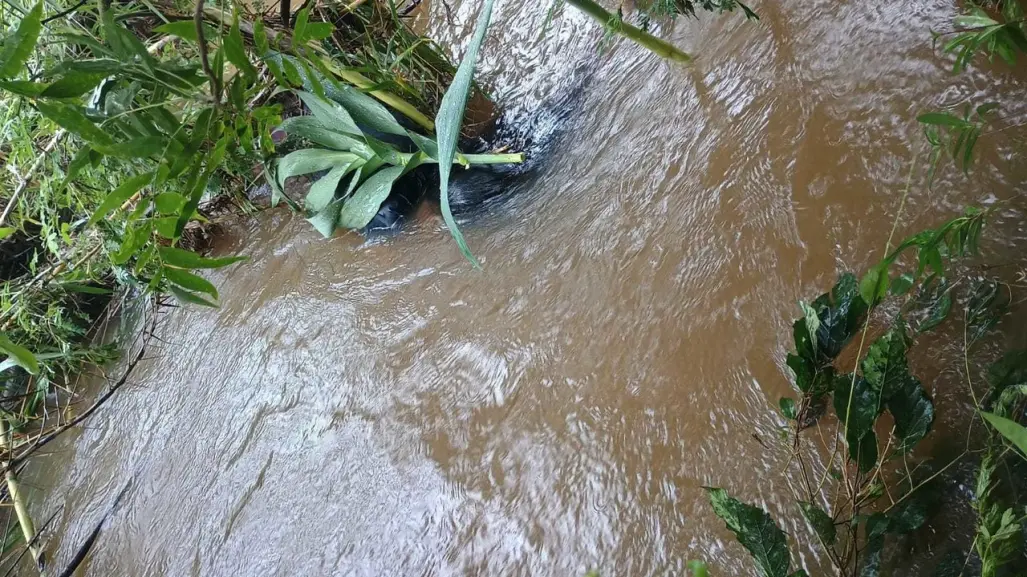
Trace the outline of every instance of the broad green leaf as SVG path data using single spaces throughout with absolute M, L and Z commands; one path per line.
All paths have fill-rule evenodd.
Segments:
M 387 198 L 394 182 L 403 172 L 404 166 L 394 166 L 379 170 L 360 185 L 351 197 L 347 199 L 340 214 L 338 224 L 339 228 L 360 229 L 364 227 L 372 220 L 379 210 L 383 201 Z
M 280 62 L 285 75 L 291 86 L 303 86 L 303 77 L 292 60 L 287 58 L 282 58 Z
M 892 295 L 899 296 L 906 294 L 914 284 L 914 277 L 907 273 L 901 275 L 893 280 L 891 283 L 890 291 Z
M 690 572 L 692 577 L 708 577 L 708 570 L 706 565 L 700 561 L 696 560 L 689 560 L 686 566 Z
M 12 78 L 17 76 L 28 60 L 35 48 L 42 26 L 41 22 L 42 18 L 43 4 L 41 0 L 22 18 L 15 32 L 4 39 L 2 50 L 0 54 L 0 78 Z
M 831 292 L 820 296 L 811 305 L 816 312 L 820 323 L 817 333 L 817 354 L 826 359 L 834 359 L 854 335 L 859 331 L 868 308 L 866 301 L 860 297 L 856 277 L 848 272 L 839 277 Z
M 72 72 L 65 75 L 45 88 L 39 95 L 48 98 L 76 98 L 94 89 L 103 79 L 107 77 L 106 73 L 84 72 Z
M 121 244 L 118 250 L 110 255 L 112 262 L 117 265 L 123 265 L 129 261 L 145 244 L 150 238 L 152 231 L 153 225 L 151 221 L 145 220 L 146 221 L 130 224 L 127 228 Z M 140 207 L 145 206 L 141 204 Z
M 296 15 L 293 33 L 293 39 L 296 44 L 303 44 L 306 40 L 306 29 L 309 19 L 309 12 L 310 10 L 308 6 L 304 6 Z
M 37 374 L 39 371 L 39 365 L 36 357 L 27 349 L 13 342 L 4 334 L 0 334 L 0 352 L 7 354 L 10 361 L 19 366 L 31 374 Z
M 1027 455 L 1027 428 L 1012 420 L 990 413 L 981 411 L 981 414 L 1000 434 L 1017 447 L 1020 451 L 1022 456 Z
M 273 177 L 266 164 L 262 165 L 262 173 L 268 185 L 271 189 L 271 196 L 270 201 L 271 207 L 276 207 L 281 200 L 285 199 L 289 207 L 293 210 L 298 210 L 299 208 L 289 197 L 285 195 L 282 187 L 278 182 L 277 178 Z
M 12 227 L 0 227 L 0 240 L 4 239 L 10 236 L 15 233 L 17 229 Z
M 154 230 L 162 237 L 173 241 L 176 237 L 178 217 L 176 216 L 168 216 L 153 219 L 154 225 Z
M 810 345 L 814 351 L 818 349 L 817 334 L 820 327 L 820 320 L 816 311 L 810 306 L 805 303 L 800 302 L 800 307 L 803 312 L 803 318 L 805 322 L 806 328 L 810 338 Z
M 359 160 L 354 154 L 353 159 L 350 163 L 342 163 L 337 165 L 327 174 L 321 178 L 311 186 L 304 202 L 304 208 L 311 213 L 318 213 L 328 205 L 333 199 L 340 183 L 341 179 L 351 170 L 355 168 L 354 163 Z
M 884 537 L 888 530 L 889 520 L 883 513 L 875 512 L 865 521 L 865 542 L 861 562 L 862 569 L 860 573 L 861 577 L 879 577 L 881 557 L 884 544 Z
M 330 89 L 326 87 L 326 95 L 333 101 L 343 106 L 358 126 L 362 126 L 378 132 L 407 137 L 408 133 L 395 119 L 389 111 L 380 103 L 366 94 L 349 86 L 339 86 L 338 88 Z
M 89 142 L 104 146 L 109 146 L 113 144 L 112 138 L 105 132 L 88 119 L 78 107 L 63 103 L 44 101 L 40 100 L 35 103 L 39 112 L 63 128 L 79 136 Z
M 917 121 L 924 124 L 956 127 L 963 128 L 969 126 L 968 122 L 954 115 L 946 113 L 926 113 L 918 116 Z
M 943 290 L 942 294 L 937 300 L 933 302 L 928 312 L 928 316 L 919 328 L 919 332 L 924 332 L 934 328 L 943 322 L 950 312 L 952 305 L 951 290 Z
M 221 268 L 242 261 L 246 260 L 246 257 L 239 256 L 212 258 L 203 257 L 194 252 L 173 247 L 160 247 L 158 251 L 161 258 L 165 264 L 174 267 L 188 269 L 194 269 L 201 268 L 208 269 Z
M 305 149 L 293 152 L 280 159 L 277 165 L 276 174 L 278 184 L 283 187 L 288 178 L 332 168 L 338 165 L 352 163 L 355 155 L 348 152 L 320 149 Z
M 913 376 L 906 374 L 904 381 L 887 402 L 887 407 L 895 422 L 895 435 L 899 442 L 895 448 L 899 451 L 909 451 L 922 439 L 928 434 L 932 426 L 934 417 L 934 405 L 919 381 Z
M 238 11 L 237 10 L 234 17 L 233 24 L 228 34 L 224 39 L 224 47 L 225 55 L 229 62 L 242 72 L 245 79 L 251 84 L 256 77 L 257 71 L 247 57 L 239 25 Z
M 434 139 L 424 136 L 413 131 L 407 131 L 408 136 L 422 152 L 432 159 L 437 160 L 439 155 L 438 146 Z
M 265 28 L 261 18 L 255 19 L 253 33 L 254 43 L 260 56 L 264 56 L 270 51 L 269 40 Z
M 836 539 L 836 529 L 833 518 L 815 504 L 799 500 L 798 504 L 804 517 L 810 524 L 822 542 L 824 546 L 829 547 L 833 545 Z
M 44 83 L 38 83 L 29 81 L 9 80 L 0 80 L 0 89 L 5 90 L 14 94 L 31 98 L 39 96 L 49 85 Z
M 706 487 L 715 513 L 723 520 L 739 541 L 753 556 L 760 574 L 764 577 L 787 577 L 789 568 L 790 557 L 784 532 L 776 525 L 768 513 L 761 509 L 741 502 L 729 496 L 722 488 Z
M 190 41 L 194 43 L 198 43 L 197 29 L 192 19 L 169 22 L 156 27 L 154 31 L 162 34 L 175 36 Z M 204 24 L 204 32 L 206 38 L 214 38 L 216 35 L 214 28 L 207 24 Z
M 302 91 L 296 91 L 298 95 L 314 116 L 325 128 L 337 132 L 358 136 L 362 136 L 363 134 L 349 113 L 341 105 L 323 98 L 313 93 Z
M 179 288 L 173 284 L 167 287 L 169 290 L 176 298 L 178 300 L 184 304 L 195 304 L 213 308 L 217 308 L 216 304 L 194 293 Z
M 876 446 L 876 438 L 873 432 L 873 426 L 883 407 L 878 394 L 863 377 L 857 376 L 854 380 L 852 374 L 835 376 L 835 390 L 833 396 L 834 407 L 839 419 L 845 426 L 845 436 L 849 449 L 849 457 L 859 465 L 861 470 L 866 471 L 870 469 L 877 457 Z
M 179 268 L 165 267 L 163 270 L 164 277 L 169 281 L 182 288 L 192 292 L 200 292 L 208 294 L 216 301 L 219 297 L 218 292 L 215 286 L 205 279 L 193 273 Z
M 964 28 L 981 28 L 985 27 L 998 26 L 999 22 L 980 14 L 973 14 L 971 15 L 965 15 L 956 17 L 954 20 L 957 26 Z
M 886 402 L 894 394 L 900 390 L 907 381 L 909 373 L 906 355 L 908 341 L 905 332 L 904 325 L 899 321 L 896 325 L 883 335 L 878 338 L 870 345 L 864 358 L 861 363 L 863 377 L 879 399 Z
M 889 282 L 887 261 L 883 261 L 866 272 L 860 283 L 859 287 L 860 295 L 864 302 L 873 305 L 880 301 L 887 293 Z
M 453 160 L 456 154 L 460 131 L 473 78 L 475 64 L 491 17 L 494 0 L 485 0 L 479 18 L 474 35 L 450 85 L 443 97 L 436 118 L 436 123 L 440 180 L 440 192 L 441 210 L 446 224 L 464 256 L 478 269 L 480 265 L 471 252 L 454 218 L 449 203 L 448 186 Z
M 307 24 L 305 35 L 305 41 L 320 41 L 329 37 L 334 31 L 334 26 L 327 22 L 312 22 Z
M 789 397 L 782 397 L 779 401 L 779 405 L 783 416 L 790 420 L 795 420 L 797 415 L 797 410 L 795 400 Z
M 338 225 L 339 215 L 346 200 L 340 198 L 332 201 L 320 211 L 313 215 L 307 218 L 307 221 L 320 233 L 326 238 L 331 238 L 335 231 Z
M 154 197 L 154 204 L 158 213 L 166 215 L 177 215 L 179 211 L 186 202 L 185 197 L 179 193 L 171 192 L 163 192 Z
M 289 135 L 299 137 L 334 150 L 348 151 L 362 147 L 363 143 L 353 137 L 327 128 L 314 116 L 294 116 L 283 121 L 279 127 Z
M 109 193 L 101 203 L 91 217 L 88 224 L 91 226 L 107 215 L 111 211 L 117 209 L 145 186 L 153 180 L 154 176 L 153 172 L 139 174 L 131 177 L 122 182 L 119 186 Z

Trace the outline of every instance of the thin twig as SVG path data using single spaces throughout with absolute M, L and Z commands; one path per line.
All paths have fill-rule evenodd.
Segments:
M 204 17 L 204 0 L 196 0 L 193 18 L 197 34 L 198 45 L 202 68 L 204 72 L 210 80 L 212 96 L 216 107 L 220 104 L 221 88 L 220 80 L 211 67 L 209 61 L 207 44 L 203 25 Z

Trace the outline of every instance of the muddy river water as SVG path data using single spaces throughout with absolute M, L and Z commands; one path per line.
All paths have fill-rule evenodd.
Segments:
M 514 119 L 530 119 L 576 85 L 584 87 L 545 168 L 501 207 L 464 230 L 485 270 L 472 271 L 438 220 L 423 220 L 396 238 L 369 243 L 351 234 L 325 242 L 302 218 L 274 209 L 232 227 L 220 250 L 248 255 L 250 262 L 211 275 L 223 292 L 220 310 L 179 309 L 168 317 L 138 379 L 52 457 L 32 510 L 42 519 L 63 505 L 51 544 L 65 562 L 130 476 L 136 481 L 81 573 L 89 576 L 580 575 L 593 568 L 608 576 L 679 575 L 688 559 L 705 559 L 715 575 L 755 575 L 751 561 L 714 516 L 700 487 L 716 484 L 769 509 L 791 536 L 793 559 L 815 575 L 831 574 L 790 502 L 784 452 L 765 449 L 752 434 L 772 443 L 782 422 L 775 404 L 790 388 L 784 363 L 797 301 L 823 293 L 840 270 L 860 270 L 881 255 L 913 157 L 925 144 L 914 119 L 920 111 L 1003 95 L 1005 101 L 1027 102 L 1027 81 L 998 65 L 951 78 L 948 61 L 932 51 L 930 29 L 945 29 L 957 6 L 946 0 L 885 1 L 789 0 L 753 4 L 762 21 L 747 24 L 739 14 L 681 22 L 658 32 L 699 57 L 692 67 L 673 66 L 623 41 L 597 55 L 601 29 L 568 7 L 546 36 L 538 38 L 548 3 L 500 1 L 480 64 L 481 77 Z M 1025 245 L 1016 187 L 1026 171 L 1006 153 L 1015 140 L 999 132 L 985 145 L 972 182 L 950 167 L 929 191 L 922 171 L 914 179 L 898 234 L 907 234 L 955 215 L 970 203 L 1002 204 L 991 230 L 1003 232 L 984 249 L 994 255 Z M 427 33 L 461 55 L 478 11 L 478 2 L 432 2 Z M 942 414 L 967 402 L 941 353 L 923 370 Z

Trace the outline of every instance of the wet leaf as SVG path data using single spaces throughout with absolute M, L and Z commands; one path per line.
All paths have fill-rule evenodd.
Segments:
M 168 289 L 171 294 L 175 296 L 177 300 L 184 304 L 194 304 L 213 308 L 217 308 L 216 304 L 196 294 L 180 288 L 174 285 L 169 285 Z
M 917 117 L 917 121 L 924 124 L 957 127 L 966 127 L 969 123 L 962 119 L 949 113 L 941 113 L 935 112 L 922 114 Z
M 1009 419 L 990 413 L 981 411 L 981 414 L 1000 434 L 1017 447 L 1020 451 L 1022 456 L 1027 455 L 1027 429 L 1018 423 Z
M 91 226 L 107 215 L 110 211 L 117 209 L 145 186 L 153 180 L 154 176 L 153 172 L 137 174 L 125 180 L 116 188 L 107 195 L 93 214 L 88 223 Z
M 906 383 L 909 373 L 906 357 L 907 343 L 904 326 L 899 320 L 894 327 L 873 342 L 868 349 L 866 355 L 861 363 L 863 377 L 881 401 L 886 401 Z
M 260 56 L 266 55 L 270 49 L 269 40 L 262 19 L 258 18 L 254 21 L 253 32 L 254 43 Z
M 162 214 L 169 215 L 177 214 L 186 201 L 185 197 L 179 193 L 171 192 L 164 192 L 157 195 L 154 199 L 154 204 L 158 212 Z
M 12 227 L 0 227 L 0 240 L 4 239 L 10 236 L 18 230 Z
M 8 355 L 9 361 L 22 368 L 31 374 L 37 374 L 39 371 L 39 365 L 35 356 L 27 349 L 12 342 L 6 334 L 0 334 L 0 351 Z
M 317 213 L 307 218 L 307 221 L 320 233 L 326 238 L 330 238 L 334 233 L 337 227 L 340 213 L 346 200 L 341 198 L 332 201 Z
M 798 503 L 804 517 L 810 524 L 824 545 L 829 547 L 834 544 L 836 537 L 836 530 L 833 519 L 824 511 L 818 506 L 812 503 L 803 501 L 799 501 Z
M 368 95 L 349 86 L 339 86 L 338 88 L 330 89 L 326 88 L 326 93 L 329 98 L 343 106 L 358 125 L 378 132 L 402 136 L 408 136 L 407 131 L 399 124 L 388 110 L 381 104 Z
M 276 171 L 277 181 L 280 186 L 284 187 L 287 178 L 316 172 L 332 168 L 338 165 L 351 163 L 355 157 L 352 153 L 321 149 L 306 149 L 293 152 L 279 160 Z
M 163 272 L 165 278 L 176 285 L 186 290 L 194 292 L 200 292 L 208 294 L 215 300 L 219 298 L 218 292 L 215 286 L 205 279 L 191 272 L 181 269 L 169 267 L 164 267 Z
M 394 166 L 379 170 L 362 183 L 345 203 L 339 216 L 338 224 L 339 228 L 360 229 L 366 226 L 377 213 L 382 203 L 388 196 L 393 183 L 402 173 L 404 168 L 400 166 Z
M 436 124 L 440 181 L 440 192 L 441 210 L 446 224 L 464 256 L 475 266 L 480 269 L 480 265 L 471 252 L 453 216 L 449 203 L 448 186 L 453 160 L 457 152 L 457 145 L 471 85 L 476 61 L 491 17 L 494 0 L 486 0 L 483 6 L 471 41 L 450 86 L 443 97 L 435 120 Z
M 686 567 L 691 573 L 691 577 L 708 577 L 708 570 L 706 565 L 700 561 L 696 560 L 692 560 L 687 563 Z
M 336 166 L 326 175 L 321 178 L 311 186 L 304 202 L 304 208 L 308 211 L 314 213 L 320 212 L 323 209 L 333 200 L 341 180 L 347 173 L 356 168 L 354 164 L 358 159 L 354 154 L 352 162 L 347 163 L 343 163 Z
M 891 294 L 897 296 L 901 296 L 906 294 L 914 284 L 914 277 L 907 273 L 899 276 L 892 281 L 890 289 Z
M 878 303 L 887 293 L 889 284 L 888 269 L 888 262 L 884 261 L 867 271 L 860 282 L 859 289 L 863 301 L 872 305 Z
M 194 269 L 203 268 L 208 269 L 221 268 L 242 261 L 246 260 L 246 257 L 238 256 L 229 257 L 209 258 L 203 257 L 194 252 L 174 247 L 160 247 L 158 251 L 161 258 L 165 264 L 175 267 L 187 269 Z
M 866 520 L 865 527 L 866 540 L 862 554 L 862 564 L 861 577 L 878 577 L 880 573 L 880 565 L 884 542 L 884 538 L 889 526 L 889 520 L 883 513 L 875 512 Z
M 729 496 L 722 488 L 706 487 L 715 513 L 723 520 L 739 541 L 753 556 L 760 574 L 764 577 L 784 577 L 788 575 L 790 557 L 784 532 L 776 525 L 770 515 L 762 509 L 741 502 Z
M 256 77 L 257 73 L 256 69 L 247 57 L 239 25 L 238 11 L 234 15 L 233 22 L 228 35 L 224 38 L 223 45 L 225 55 L 228 61 L 241 71 L 248 84 L 252 83 Z
M 952 306 L 951 290 L 943 290 L 942 294 L 931 306 L 926 320 L 919 326 L 919 332 L 924 332 L 932 329 L 938 326 L 947 318 Z
M 934 417 L 934 405 L 919 381 L 913 376 L 907 374 L 903 382 L 888 401 L 887 406 L 895 421 L 895 435 L 899 442 L 896 447 L 896 451 L 909 451 L 930 432 Z
M 835 381 L 835 389 L 833 398 L 835 411 L 841 421 L 845 426 L 845 437 L 849 447 L 849 458 L 857 462 L 861 470 L 866 471 L 871 468 L 877 457 L 876 437 L 873 432 L 873 426 L 881 411 L 880 400 L 876 392 L 863 377 L 857 376 L 854 380 L 852 374 L 836 376 Z
M 22 81 L 14 80 L 6 81 L 0 80 L 0 89 L 5 90 L 14 94 L 31 98 L 39 96 L 48 86 L 47 84 L 28 81 Z
M 329 37 L 334 31 L 334 26 L 327 22 L 312 22 L 307 24 L 305 35 L 305 41 L 313 41 L 315 42 L 323 40 Z
M 34 50 L 42 27 L 41 23 L 43 7 L 43 2 L 38 2 L 22 19 L 14 33 L 5 38 L 0 53 L 0 78 L 12 78 L 17 77 Z
M 326 128 L 315 116 L 296 116 L 287 119 L 278 127 L 291 136 L 296 136 L 331 149 L 341 151 L 349 151 L 360 148 L 363 144 L 354 137 Z
M 339 104 L 321 97 L 311 92 L 297 91 L 298 95 L 314 116 L 325 128 L 337 132 L 358 136 L 364 136 L 347 110 Z
M 37 101 L 36 106 L 39 112 L 63 128 L 79 136 L 89 142 L 104 146 L 109 146 L 113 144 L 112 138 L 88 119 L 78 107 L 58 102 L 42 101 Z
M 820 295 L 811 305 L 816 312 L 820 323 L 817 333 L 818 354 L 827 359 L 834 359 L 854 335 L 858 332 L 867 311 L 867 303 L 860 297 L 856 277 L 849 273 L 842 274 L 829 294 Z
M 784 417 L 790 420 L 795 420 L 797 416 L 796 404 L 794 399 L 787 397 L 782 397 L 779 401 L 779 406 Z
M 48 98 L 76 98 L 94 89 L 109 74 L 101 72 L 100 73 L 92 72 L 75 72 L 73 71 L 65 75 L 42 90 L 40 96 Z

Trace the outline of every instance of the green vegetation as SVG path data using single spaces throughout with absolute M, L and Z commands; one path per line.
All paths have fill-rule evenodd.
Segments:
M 1027 395 L 1027 350 L 1012 350 L 989 368 L 987 390 L 974 383 L 969 361 L 974 345 L 1009 311 L 1013 286 L 996 279 L 954 269 L 955 260 L 975 254 L 988 212 L 970 207 L 964 215 L 908 238 L 892 249 L 892 238 L 887 239 L 883 258 L 858 280 L 852 274 L 841 275 L 831 291 L 802 306 L 803 315 L 793 325 L 795 351 L 787 359 L 799 397 L 780 399 L 780 411 L 790 422 L 784 450 L 789 452 L 789 471 L 797 468 L 799 491 L 793 494 L 794 504 L 839 574 L 869 576 L 885 573 L 885 545 L 920 529 L 947 501 L 964 495 L 939 495 L 938 478 L 965 461 L 976 465 L 977 478 L 970 504 L 978 517 L 972 544 L 954 566 L 938 566 L 932 574 L 969 575 L 973 560 L 984 577 L 1025 574 L 1027 562 L 1023 546 L 1027 504 L 1022 498 L 1024 469 L 1027 464 L 1027 431 L 1024 427 Z M 941 465 L 913 453 L 929 433 L 936 418 L 933 400 L 909 367 L 907 356 L 922 335 L 948 322 L 962 324 L 962 364 L 969 396 L 979 417 L 969 422 L 964 450 Z M 963 71 L 980 52 L 1013 63 L 1017 53 L 1027 51 L 1023 14 L 1017 1 L 1004 1 L 998 21 L 979 7 L 970 6 L 968 15 L 956 18 L 957 30 L 948 34 L 941 51 L 955 54 L 954 72 Z M 713 509 L 751 554 L 761 575 L 772 577 L 803 574 L 790 572 L 787 536 L 765 511 L 734 499 L 718 488 L 709 488 Z M 975 145 L 1000 106 L 995 102 L 967 107 L 959 115 L 940 111 L 919 115 L 931 152 L 929 183 L 943 156 L 949 156 L 965 174 L 971 169 Z M 854 366 L 839 367 L 838 356 L 855 346 Z M 829 460 L 820 473 L 811 458 L 826 454 Z M 964 309 L 958 321 L 947 321 L 956 302 Z M 909 193 L 908 183 L 892 231 L 897 227 Z M 829 405 L 833 408 L 834 423 L 821 423 Z M 809 437 L 812 430 L 825 442 L 819 444 Z
M 146 346 L 93 405 L 73 415 L 58 398 L 88 366 L 106 364 L 130 344 L 126 339 L 107 343 L 93 337 L 106 308 L 147 299 L 162 305 L 169 296 L 184 304 L 216 306 L 219 294 L 202 271 L 232 265 L 242 258 L 204 256 L 205 240 L 227 206 L 251 207 L 243 194 L 273 172 L 271 184 L 304 172 L 296 163 L 301 156 L 334 158 L 328 178 L 335 182 L 352 169 L 350 197 L 334 198 L 335 187 L 317 186 L 307 202 L 313 220 L 327 235 L 335 225 L 359 228 L 375 213 L 393 178 L 402 171 L 443 158 L 430 134 L 436 127 L 430 117 L 456 72 L 431 43 L 412 34 L 399 19 L 392 4 L 373 2 L 331 10 L 300 9 L 290 29 L 274 29 L 275 21 L 244 10 L 169 3 L 113 4 L 81 3 L 65 13 L 50 13 L 42 2 L 25 8 L 8 3 L 3 15 L 6 32 L 0 52 L 0 108 L 5 208 L 0 219 L 3 288 L 0 294 L 0 349 L 4 352 L 0 431 L 5 482 L 0 497 L 11 502 L 5 542 L 6 564 L 17 563 L 19 540 L 41 569 L 46 561 L 34 539 L 42 529 L 28 516 L 17 475 L 28 456 L 91 414 L 124 383 Z M 279 159 L 271 131 L 280 124 L 296 93 L 315 114 L 285 122 L 286 130 L 328 149 L 295 152 Z M 385 104 L 424 131 L 403 131 L 426 151 L 406 155 L 364 133 L 356 124 L 393 135 L 401 130 Z M 520 161 L 521 155 L 455 155 L 461 164 Z M 339 210 L 327 213 L 314 205 L 324 200 Z M 470 92 L 470 69 L 460 89 Z

